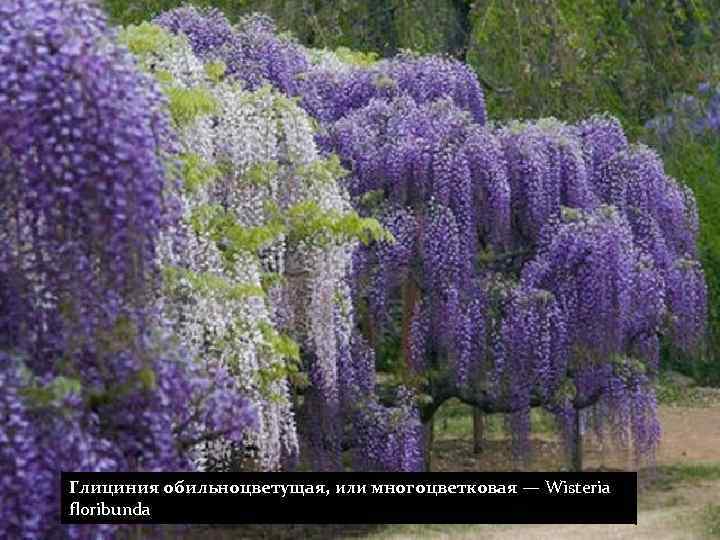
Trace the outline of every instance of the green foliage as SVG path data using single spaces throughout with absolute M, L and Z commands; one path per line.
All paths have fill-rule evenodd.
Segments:
M 237 223 L 231 218 L 216 223 L 214 239 L 218 242 L 226 245 L 225 252 L 226 256 L 230 258 L 237 252 L 242 251 L 252 253 L 256 253 L 276 240 L 285 232 L 285 228 L 282 223 L 275 221 L 262 225 L 251 227 L 247 227 Z
M 158 70 L 153 73 L 153 75 L 156 79 L 161 85 L 171 85 L 174 81 L 173 77 L 171 73 L 165 70 Z
M 189 124 L 199 116 L 211 114 L 217 111 L 218 107 L 218 103 L 212 95 L 207 89 L 199 88 L 188 89 L 174 86 L 170 86 L 165 89 L 165 93 L 169 99 L 169 106 L 172 118 L 178 126 L 184 126 Z
M 176 85 L 171 74 L 165 71 L 155 69 L 153 64 L 154 54 L 166 50 L 171 50 L 182 43 L 183 38 L 171 34 L 162 28 L 147 22 L 143 22 L 138 25 L 131 25 L 120 29 L 119 38 L 137 58 L 142 68 L 153 74 L 160 83 L 169 102 L 169 109 L 174 122 L 179 127 L 188 125 L 199 116 L 212 114 L 218 111 L 218 104 L 216 100 L 208 89 L 200 87 L 189 89 Z M 225 68 L 223 62 L 212 62 L 205 67 L 209 79 L 218 80 L 222 78 Z
M 367 245 L 372 241 L 393 241 L 392 236 L 380 224 L 377 220 L 370 218 L 363 218 L 356 212 L 349 209 L 341 213 L 335 210 L 323 210 L 318 203 L 312 200 L 307 200 L 297 204 L 290 208 L 281 216 L 287 227 L 289 241 L 294 242 L 307 241 L 311 239 L 316 242 L 323 242 L 337 240 L 349 240 L 358 239 Z M 316 160 L 297 169 L 296 176 L 304 182 L 307 188 L 317 185 L 333 183 L 347 174 L 336 155 L 332 155 L 325 159 Z
M 269 324 L 265 323 L 261 323 L 260 328 L 262 335 L 272 352 L 283 358 L 292 360 L 296 363 L 300 363 L 300 352 L 299 347 L 296 342 L 289 337 L 281 334 Z
M 384 56 L 395 50 L 399 44 L 394 24 L 397 1 L 382 0 L 333 0 L 322 2 L 314 0 L 251 0 L 252 10 L 266 12 L 275 18 L 282 27 L 290 29 L 301 41 L 312 47 L 333 49 L 344 47 L 355 50 L 374 51 Z
M 367 245 L 374 240 L 384 240 L 391 241 L 392 237 L 380 224 L 377 220 L 369 218 L 363 218 L 353 211 L 342 213 L 332 210 L 324 210 L 314 201 L 304 201 L 290 208 L 287 213 L 290 225 L 289 232 L 289 239 L 294 242 L 300 242 L 311 238 L 320 239 L 328 232 L 331 239 L 358 239 Z
M 152 390 L 156 385 L 156 375 L 153 369 L 149 367 L 145 367 L 138 372 L 138 377 L 143 387 L 147 390 Z
M 367 52 L 350 49 L 349 47 L 341 46 L 332 50 L 325 48 L 320 49 L 316 48 L 308 49 L 310 62 L 313 63 L 319 63 L 322 59 L 324 54 L 333 53 L 342 62 L 351 66 L 368 67 L 376 63 L 379 59 L 379 55 L 375 52 Z
M 718 43 L 718 36 L 709 32 L 710 1 L 683 3 L 660 0 L 644 0 L 630 3 L 624 8 L 622 2 L 597 2 L 593 0 L 562 0 L 555 2 L 535 2 L 531 0 L 489 0 L 475 3 L 472 13 L 472 33 L 467 59 L 491 86 L 507 89 L 506 93 L 490 92 L 489 107 L 493 116 L 502 118 L 552 116 L 573 120 L 598 112 L 608 111 L 617 116 L 633 132 L 663 106 L 666 97 L 674 90 L 693 86 L 709 58 L 712 45 Z
M 234 216 L 219 205 L 202 205 L 195 209 L 190 219 L 191 225 L 196 233 L 207 233 L 217 243 L 223 246 L 223 255 L 231 262 L 240 251 L 254 254 L 275 240 L 285 232 L 285 226 L 278 220 L 273 220 L 268 224 L 252 227 L 247 227 L 237 222 Z
M 255 296 L 264 297 L 266 294 L 262 287 L 247 283 L 240 283 L 227 279 L 216 273 L 204 272 L 195 272 L 186 269 L 175 267 L 166 267 L 164 270 L 165 283 L 167 287 L 174 287 L 184 283 L 201 293 L 222 295 L 230 299 L 242 299 Z
M 237 222 L 234 216 L 218 205 L 203 205 L 195 209 L 190 219 L 191 226 L 196 233 L 207 233 L 214 241 L 223 246 L 223 254 L 228 261 L 233 261 L 239 252 L 254 254 L 285 234 L 290 243 L 311 242 L 321 245 L 326 242 L 358 239 L 367 244 L 374 240 L 393 241 L 391 235 L 374 219 L 361 217 L 354 211 L 339 212 L 335 210 L 323 210 L 316 201 L 308 200 L 299 203 L 286 210 L 282 210 L 268 206 L 271 216 L 263 226 L 247 227 Z
M 185 5 L 193 5 L 199 7 L 215 7 L 221 10 L 233 20 L 248 9 L 248 4 L 253 3 L 243 0 L 101 0 L 113 23 L 124 25 L 135 24 L 151 19 L 165 11 Z
M 664 360 L 667 365 L 694 378 L 699 384 L 709 386 L 720 386 L 720 305 L 720 204 L 720 141 L 701 140 L 687 136 L 678 138 L 665 148 L 663 157 L 667 173 L 680 179 L 693 190 L 697 200 L 700 219 L 699 254 L 705 273 L 709 291 L 709 327 L 708 346 L 701 354 L 689 360 L 677 351 L 666 351 Z
M 347 47 L 337 47 L 334 52 L 340 60 L 348 64 L 364 67 L 370 66 L 377 62 L 379 58 L 378 54 L 374 52 L 365 52 L 353 50 Z
M 196 192 L 206 185 L 210 183 L 218 177 L 220 173 L 219 169 L 206 161 L 196 154 L 192 153 L 180 155 L 180 160 L 182 164 L 182 177 L 184 181 L 184 186 L 187 191 L 191 193 Z
M 385 199 L 383 190 L 380 189 L 376 190 L 369 191 L 363 194 L 359 202 L 362 206 L 370 211 L 377 210 L 384 204 Z
M 404 367 L 404 352 L 402 348 L 401 340 L 396 337 L 398 333 L 392 333 L 388 331 L 382 340 L 380 340 L 375 349 L 376 367 L 379 371 L 392 372 L 397 372 Z
M 261 275 L 261 285 L 264 291 L 268 291 L 275 286 L 280 284 L 284 282 L 284 277 L 282 274 L 275 272 L 266 272 Z
M 259 371 L 261 390 L 268 393 L 271 384 L 276 381 L 289 378 L 294 381 L 303 384 L 303 374 L 300 369 L 300 349 L 296 342 L 289 337 L 280 333 L 268 323 L 260 322 L 259 328 L 263 336 L 265 346 L 270 354 L 276 355 L 287 361 L 280 363 L 275 363 Z M 279 395 L 277 399 L 281 399 Z
M 708 504 L 705 508 L 703 514 L 703 518 L 706 528 L 707 534 L 712 538 L 720 538 L 720 504 Z
M 119 41 L 127 46 L 130 51 L 137 56 L 143 57 L 171 46 L 175 38 L 160 27 L 147 22 L 143 22 L 138 25 L 130 25 L 120 29 L 118 37 Z
M 212 61 L 205 64 L 205 70 L 206 74 L 210 80 L 214 83 L 219 83 L 223 78 L 225 74 L 227 67 L 224 62 L 220 61 Z
M 250 166 L 248 170 L 243 177 L 243 182 L 246 182 L 254 186 L 268 186 L 274 177 L 276 177 L 279 169 L 278 163 L 274 161 L 256 163 Z
M 422 54 L 428 54 L 442 52 L 462 56 L 466 46 L 469 19 L 470 2 L 464 1 L 440 0 L 428 0 L 421 2 L 410 0 L 398 0 L 396 4 L 394 23 L 398 47 L 404 49 L 410 49 Z
M 340 160 L 337 155 L 333 154 L 325 159 L 318 159 L 307 164 L 297 168 L 297 176 L 302 179 L 306 186 L 329 184 L 336 182 L 336 180 L 347 175 L 347 171 L 342 166 Z
M 45 407 L 57 404 L 71 394 L 80 394 L 82 389 L 81 382 L 77 379 L 58 376 L 45 385 L 33 384 L 27 386 L 24 390 L 24 396 L 32 406 L 39 407 Z

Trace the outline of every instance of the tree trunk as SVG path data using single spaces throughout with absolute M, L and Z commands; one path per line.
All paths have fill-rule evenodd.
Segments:
M 482 453 L 484 442 L 484 416 L 481 410 L 477 407 L 473 407 L 473 452 L 476 454 Z
M 432 454 L 434 438 L 434 418 L 432 418 L 423 425 L 424 429 L 424 450 L 425 472 L 431 472 L 432 460 Z
M 582 472 L 583 466 L 583 437 L 581 427 L 581 410 L 577 409 L 576 412 L 575 427 L 573 431 L 573 438 L 571 451 L 572 453 L 572 469 L 576 472 Z

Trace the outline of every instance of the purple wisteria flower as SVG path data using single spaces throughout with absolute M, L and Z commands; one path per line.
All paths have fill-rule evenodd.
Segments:
M 628 413 L 637 445 L 650 452 L 659 441 L 651 381 L 658 371 L 660 333 L 670 335 L 683 348 L 697 347 L 703 335 L 706 310 L 705 282 L 696 261 L 697 210 L 693 194 L 666 175 L 658 156 L 646 147 L 630 145 L 617 120 L 599 115 L 574 125 L 548 119 L 489 128 L 478 124 L 449 97 L 427 101 L 392 96 L 371 98 L 365 107 L 352 110 L 329 122 L 319 138 L 324 150 L 338 153 L 351 175 L 346 183 L 359 209 L 377 217 L 399 237 L 396 249 L 380 243 L 360 248 L 353 294 L 357 305 L 369 300 L 373 339 L 401 340 L 401 362 L 417 376 L 442 377 L 436 373 L 454 372 L 450 383 L 443 378 L 437 385 L 456 384 L 455 394 L 468 402 L 493 400 L 495 407 L 508 411 L 518 458 L 528 451 L 529 409 L 539 404 L 556 413 L 567 430 L 575 429 L 576 407 L 593 409 L 599 430 Z M 379 196 L 386 201 L 380 205 L 367 204 Z
M 112 537 L 109 527 L 59 528 L 57 493 L 60 470 L 178 470 L 191 468 L 193 446 L 211 432 L 237 440 L 254 421 L 254 412 L 228 373 L 221 370 L 208 371 L 176 347 L 154 304 L 161 284 L 157 255 L 159 237 L 179 218 L 174 181 L 165 167 L 176 147 L 163 97 L 151 77 L 140 74 L 128 52 L 113 43 L 113 35 L 99 9 L 90 3 L 55 0 L 11 0 L 0 5 L 0 211 L 0 330 L 0 380 L 4 389 L 0 398 L 0 468 L 2 472 L 0 536 L 9 538 Z M 35 497 L 32 516 L 27 516 L 28 496 Z M 16 490 L 25 489 L 22 500 Z

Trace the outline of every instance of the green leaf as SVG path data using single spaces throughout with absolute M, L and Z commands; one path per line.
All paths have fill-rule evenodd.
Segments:
M 199 155 L 192 153 L 180 155 L 180 159 L 182 164 L 182 175 L 186 190 L 191 193 L 195 193 L 219 177 L 220 173 L 219 169 L 210 163 L 206 162 Z
M 146 390 L 151 390 L 155 388 L 156 384 L 156 375 L 153 369 L 149 367 L 145 367 L 138 372 L 138 378 Z
M 205 71 L 208 77 L 211 81 L 215 83 L 219 83 L 223 78 L 225 74 L 227 66 L 224 62 L 220 61 L 213 61 L 205 65 Z
M 138 25 L 131 25 L 125 28 L 120 29 L 118 37 L 120 43 L 124 44 L 132 53 L 138 56 L 143 56 L 159 52 L 164 48 L 171 46 L 174 40 L 173 36 L 161 27 L 145 22 Z
M 184 126 L 189 124 L 199 116 L 213 114 L 219 110 L 219 105 L 217 101 L 207 89 L 201 88 L 195 88 L 189 89 L 178 87 L 166 87 L 165 92 L 169 99 L 169 106 L 172 117 L 175 123 L 179 126 Z

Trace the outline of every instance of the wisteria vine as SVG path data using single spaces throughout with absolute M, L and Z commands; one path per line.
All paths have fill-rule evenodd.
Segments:
M 337 152 L 353 173 L 348 184 L 356 205 L 366 215 L 376 216 L 399 240 L 394 244 L 376 243 L 355 254 L 364 267 L 355 290 L 356 305 L 367 305 L 364 334 L 376 351 L 401 349 L 396 368 L 401 380 L 414 380 L 417 391 L 432 396 L 424 420 L 446 399 L 454 396 L 489 412 L 508 412 L 518 456 L 527 454 L 530 407 L 542 406 L 557 414 L 562 427 L 574 432 L 578 411 L 592 407 L 598 428 L 621 425 L 618 414 L 632 427 L 637 455 L 651 455 L 659 440 L 653 382 L 658 372 L 660 337 L 664 335 L 686 350 L 698 347 L 703 338 L 707 293 L 702 271 L 696 260 L 697 210 L 692 193 L 665 174 L 658 156 L 648 147 L 630 145 L 615 120 L 601 115 L 572 126 L 552 119 L 483 127 L 448 98 L 424 104 L 408 96 L 392 99 L 376 98 L 332 124 L 319 139 L 326 150 Z
M 555 413 L 570 447 L 583 423 L 634 447 L 638 456 L 652 455 L 660 436 L 654 388 L 663 338 L 688 351 L 700 347 L 705 331 L 707 291 L 696 245 L 699 222 L 693 193 L 667 174 L 653 149 L 630 143 L 616 119 L 599 115 L 573 125 L 550 119 L 497 125 L 487 121 L 482 87 L 469 67 L 451 58 L 403 54 L 383 61 L 304 48 L 259 14 L 233 25 L 217 10 L 186 7 L 160 14 L 153 22 L 115 32 L 91 1 L 10 0 L 0 4 L 0 387 L 0 537 L 53 537 L 57 532 L 58 470 L 292 469 L 302 462 L 315 470 L 419 471 L 426 465 L 429 420 L 444 401 L 454 396 L 484 411 L 507 413 L 517 457 L 528 455 L 531 408 L 539 406 Z M 69 537 L 112 536 L 112 528 L 66 528 Z M 31 492 L 33 515 L 22 511 Z
M 139 73 L 127 50 L 114 44 L 113 35 L 97 7 L 83 2 L 13 0 L 0 6 L 0 178 L 0 245 L 0 370 L 4 388 L 0 396 L 2 453 L 0 459 L 2 475 L 0 536 L 11 538 L 48 538 L 58 534 L 59 470 L 191 470 L 195 443 L 211 432 L 237 442 L 256 421 L 255 411 L 224 366 L 206 368 L 194 362 L 182 344 L 177 344 L 155 301 L 161 286 L 161 269 L 157 263 L 160 241 L 177 220 L 178 206 L 165 162 L 176 149 L 162 94 L 151 79 Z M 111 531 L 89 527 L 66 530 L 70 537 L 94 537 Z M 28 493 L 37 499 L 28 513 Z

